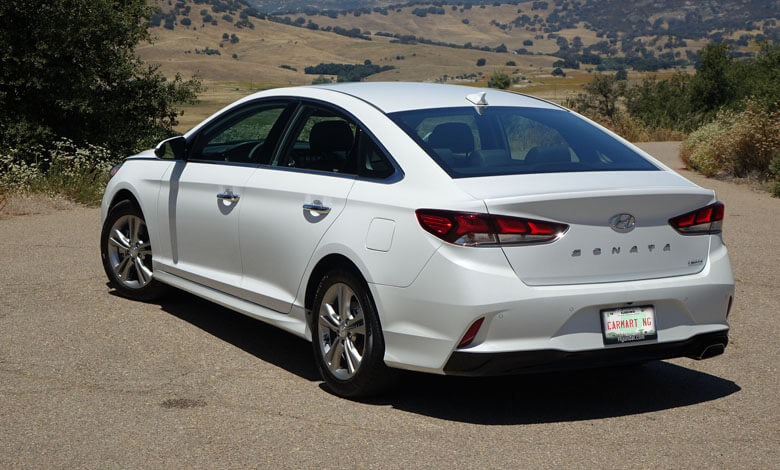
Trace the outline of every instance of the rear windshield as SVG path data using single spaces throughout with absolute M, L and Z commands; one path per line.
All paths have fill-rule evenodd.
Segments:
M 453 178 L 536 173 L 604 171 L 647 171 L 660 169 L 622 143 L 586 121 L 565 110 L 515 107 L 485 107 L 481 113 L 471 106 L 462 107 L 416 110 L 392 113 L 388 116 L 403 129 Z

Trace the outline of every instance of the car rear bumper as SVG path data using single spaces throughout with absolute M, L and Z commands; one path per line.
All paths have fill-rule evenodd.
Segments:
M 685 345 L 694 338 L 728 334 L 727 317 L 729 299 L 734 295 L 734 282 L 725 245 L 714 244 L 704 268 L 696 274 L 655 279 L 622 282 L 553 286 L 528 286 L 518 278 L 499 249 L 475 249 L 443 245 L 432 257 L 411 285 L 402 288 L 369 283 L 380 317 L 385 343 L 385 363 L 392 367 L 442 374 L 464 372 L 482 366 L 478 362 L 490 357 L 517 357 L 518 366 L 491 366 L 487 369 L 522 368 L 525 362 L 540 355 L 561 358 L 595 357 L 604 362 L 620 361 L 623 355 L 651 352 L 659 358 L 692 355 Z M 605 345 L 599 313 L 605 309 L 620 308 L 632 305 L 648 305 L 654 308 L 657 332 L 657 339 L 612 345 Z M 483 322 L 473 342 L 459 349 L 458 344 L 471 325 L 482 317 Z M 544 359 L 543 363 L 556 361 Z
M 697 335 L 687 340 L 652 344 L 573 352 L 558 350 L 542 350 L 495 353 L 477 353 L 462 351 L 455 351 L 444 367 L 444 373 L 450 375 L 475 376 L 489 376 L 597 367 L 636 363 L 682 357 L 689 357 L 695 359 L 705 359 L 722 354 L 728 343 L 728 331 L 722 331 Z

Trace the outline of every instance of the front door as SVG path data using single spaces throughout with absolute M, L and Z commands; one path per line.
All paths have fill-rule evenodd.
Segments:
M 242 210 L 246 210 L 245 185 L 261 163 L 267 163 L 274 151 L 276 144 L 290 112 L 291 105 L 287 102 L 274 101 L 251 104 L 229 111 L 199 133 L 190 143 L 188 161 L 174 164 L 163 184 L 158 205 L 163 233 L 167 230 L 169 245 L 164 247 L 165 254 L 157 258 L 161 269 L 223 291 L 237 295 L 243 271 L 239 239 L 239 217 Z

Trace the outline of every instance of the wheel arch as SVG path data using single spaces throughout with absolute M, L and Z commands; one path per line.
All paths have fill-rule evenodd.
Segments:
M 351 271 L 362 279 L 367 284 L 366 276 L 362 273 L 360 269 L 351 259 L 344 255 L 339 253 L 331 253 L 321 258 L 313 268 L 307 280 L 304 296 L 304 307 L 307 314 L 307 320 L 309 320 L 310 313 L 318 285 L 325 273 L 336 268 L 342 268 Z
M 109 211 L 119 203 L 126 200 L 135 206 L 141 213 L 143 216 L 143 210 L 137 198 L 130 189 L 126 188 L 121 188 L 115 192 L 108 207 Z

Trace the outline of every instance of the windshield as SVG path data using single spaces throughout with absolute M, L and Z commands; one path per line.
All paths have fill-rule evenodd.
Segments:
M 590 123 L 565 110 L 498 106 L 484 108 L 480 114 L 475 107 L 461 107 L 417 110 L 392 113 L 388 116 L 405 131 L 453 178 L 536 173 L 604 171 L 651 171 L 659 169 L 633 150 Z

